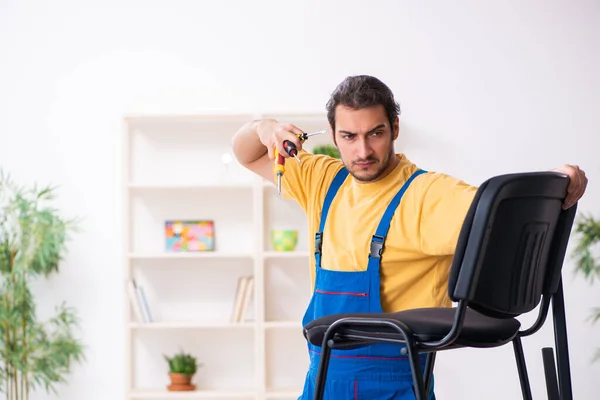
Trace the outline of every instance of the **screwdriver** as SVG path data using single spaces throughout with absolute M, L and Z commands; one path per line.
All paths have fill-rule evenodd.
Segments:
M 282 197 L 281 196 L 281 193 L 282 177 L 285 171 L 284 165 L 285 163 L 285 158 L 278 152 L 277 148 L 275 148 L 274 153 L 274 157 L 276 161 L 275 167 L 275 171 L 277 178 L 277 186 L 278 196 Z
M 297 135 L 300 140 L 303 141 L 307 140 L 310 137 L 315 135 L 322 134 L 326 132 L 326 130 L 323 130 L 319 131 L 311 133 L 305 133 L 298 135 Z
M 276 147 L 274 151 L 275 166 L 274 170 L 276 174 L 277 178 L 277 185 L 278 195 L 281 196 L 282 191 L 281 189 L 282 183 L 281 183 L 283 175 L 285 171 L 285 159 L 278 151 Z M 297 155 L 298 153 L 297 148 L 294 143 L 288 140 L 285 140 L 283 145 L 286 152 L 291 156 L 295 157 L 300 164 L 301 162 Z M 305 133 L 297 135 L 297 136 L 302 142 L 306 140 L 310 137 L 315 135 L 322 134 L 326 132 L 326 130 L 316 131 L 318 132 L 309 133 Z
M 298 162 L 301 163 L 301 161 L 298 156 L 298 152 L 297 148 L 294 143 L 288 140 L 285 140 L 283 144 L 285 151 L 291 156 L 295 157 Z M 315 135 L 322 134 L 326 132 L 325 130 L 321 130 L 313 133 L 303 133 L 296 136 L 300 139 L 301 143 L 302 142 L 306 140 L 310 137 Z

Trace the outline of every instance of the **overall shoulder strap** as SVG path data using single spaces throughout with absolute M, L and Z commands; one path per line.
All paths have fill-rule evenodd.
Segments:
M 315 254 L 317 267 L 320 267 L 320 259 L 322 248 L 322 243 L 323 233 L 326 221 L 330 206 L 338 190 L 348 175 L 348 171 L 343 167 L 336 175 L 330 185 L 325 197 L 321 213 L 319 230 L 315 235 Z
M 370 247 L 369 264 L 370 264 L 374 261 L 378 261 L 381 257 L 383 250 L 385 239 L 389 230 L 390 224 L 396 210 L 400 202 L 402 197 L 414 179 L 420 175 L 428 171 L 422 170 L 417 170 L 409 178 L 391 201 L 383 215 L 377 228 L 375 233 L 372 238 Z

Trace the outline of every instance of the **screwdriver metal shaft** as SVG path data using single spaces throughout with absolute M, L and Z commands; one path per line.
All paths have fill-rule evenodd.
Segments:
M 275 157 L 276 161 L 275 170 L 277 178 L 277 186 L 278 196 L 282 197 L 281 196 L 282 192 L 282 177 L 285 171 L 285 167 L 284 166 L 285 162 L 285 158 L 275 149 Z
M 304 141 L 308 139 L 309 137 L 325 133 L 326 131 L 327 130 L 322 130 L 320 131 L 319 131 L 311 133 L 305 133 L 298 135 L 299 139 L 302 141 Z

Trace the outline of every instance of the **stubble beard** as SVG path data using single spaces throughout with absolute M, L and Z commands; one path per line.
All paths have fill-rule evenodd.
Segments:
M 393 151 L 390 151 L 384 158 L 383 162 L 379 163 L 379 168 L 375 172 L 368 174 L 360 173 L 353 172 L 354 168 L 358 168 L 360 171 L 360 167 L 357 167 L 352 161 L 352 165 L 349 166 L 345 161 L 344 163 L 345 167 L 354 178 L 358 181 L 364 183 L 373 182 L 379 179 L 389 167 L 391 160 L 392 155 L 393 157 Z M 380 160 L 372 159 L 365 160 L 366 161 L 374 161 L 378 162 Z

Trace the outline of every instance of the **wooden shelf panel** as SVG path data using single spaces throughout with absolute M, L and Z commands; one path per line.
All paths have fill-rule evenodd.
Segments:
M 232 398 L 247 399 L 253 398 L 257 395 L 253 392 L 249 391 L 213 390 L 206 390 L 184 391 L 180 392 L 170 391 L 166 390 L 146 390 L 132 391 L 129 398 L 136 399 L 211 399 L 215 398 L 232 399 Z
M 218 398 L 231 399 L 236 398 L 243 399 L 256 397 L 256 393 L 249 391 L 212 390 L 199 390 L 183 392 L 173 392 L 165 390 L 139 390 L 130 392 L 130 398 L 135 399 L 209 399 Z M 297 399 L 302 392 L 302 388 L 297 389 L 275 390 L 267 391 L 263 396 L 267 399 Z
M 308 250 L 304 251 L 295 251 L 285 252 L 271 251 L 267 251 L 263 252 L 263 256 L 270 259 L 275 258 L 283 259 L 292 258 L 304 258 L 308 259 L 311 255 Z
M 233 182 L 231 183 L 223 183 L 203 184 L 199 183 L 181 184 L 157 183 L 158 184 L 148 183 L 131 183 L 126 186 L 132 190 L 142 191 L 147 190 L 204 190 L 234 189 L 254 189 L 254 182 L 243 183 Z
M 268 321 L 270 322 L 265 322 L 264 325 L 265 329 L 301 329 L 302 327 L 301 321 Z
M 162 329 L 166 330 L 167 329 L 252 329 L 257 325 L 251 322 L 235 323 L 222 322 L 222 323 L 217 322 L 213 323 L 209 322 L 182 322 L 176 321 L 174 322 L 163 322 L 141 323 L 137 323 L 133 322 L 129 324 L 129 327 L 133 329 L 154 329 L 158 330 Z
M 238 259 L 253 258 L 253 253 L 245 253 L 223 252 L 216 251 L 214 252 L 194 252 L 166 253 L 168 252 L 160 253 L 129 253 L 128 256 L 131 259 L 141 260 L 148 259 L 146 260 L 175 259 Z
M 150 260 L 169 259 L 201 259 L 210 258 L 233 259 L 250 259 L 254 257 L 253 253 L 245 253 L 223 252 L 216 251 L 214 252 L 201 252 L 161 253 L 129 253 L 128 258 L 136 260 L 142 260 L 146 259 Z M 271 259 L 285 259 L 296 258 L 301 259 L 308 258 L 312 256 L 309 251 L 293 251 L 287 252 L 265 251 L 262 253 L 264 258 Z
M 264 397 L 267 399 L 297 399 L 302 393 L 302 387 L 297 389 L 274 390 L 270 390 L 266 392 Z

